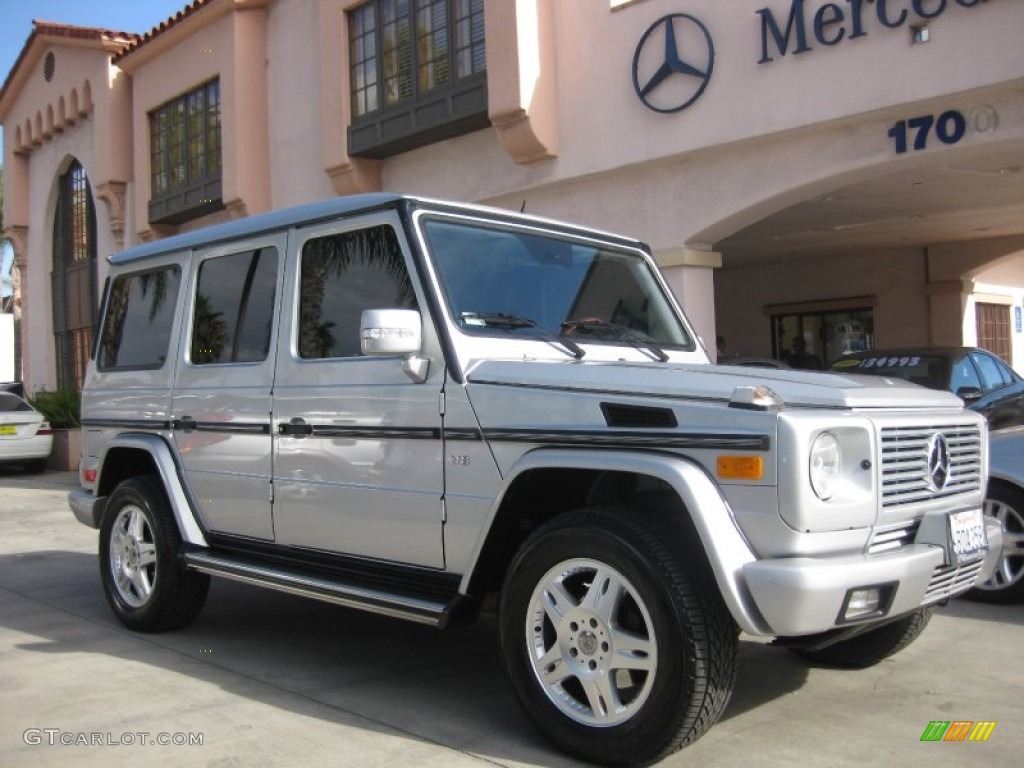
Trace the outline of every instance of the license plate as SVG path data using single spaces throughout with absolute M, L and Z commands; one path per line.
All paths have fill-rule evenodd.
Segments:
M 16 434 L 16 425 L 0 425 L 0 435 L 12 435 Z
M 976 509 L 952 513 L 949 517 L 949 540 L 953 563 L 957 565 L 981 558 L 988 551 L 988 545 L 985 524 L 981 509 Z

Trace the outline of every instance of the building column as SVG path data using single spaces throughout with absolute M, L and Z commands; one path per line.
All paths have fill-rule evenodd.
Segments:
M 703 340 L 706 348 L 713 361 L 717 358 L 715 341 L 717 325 L 714 300 L 714 270 L 722 267 L 722 256 L 719 252 L 682 247 L 654 253 L 655 258 L 676 298 L 682 305 L 695 330 Z

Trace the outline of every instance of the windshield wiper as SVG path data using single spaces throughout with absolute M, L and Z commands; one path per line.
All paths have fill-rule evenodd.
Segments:
M 671 357 L 655 343 L 636 330 L 620 325 L 594 318 L 582 318 L 580 319 L 568 319 L 562 323 L 563 333 L 571 333 L 590 334 L 614 341 L 620 341 L 636 349 L 648 352 L 661 362 L 668 362 Z
M 467 326 L 479 326 L 500 328 L 510 333 L 515 330 L 527 328 L 535 331 L 546 340 L 553 342 L 566 350 L 574 359 L 578 360 L 585 356 L 585 351 L 577 344 L 549 331 L 531 319 L 507 313 L 488 313 L 462 312 L 461 316 L 463 324 Z

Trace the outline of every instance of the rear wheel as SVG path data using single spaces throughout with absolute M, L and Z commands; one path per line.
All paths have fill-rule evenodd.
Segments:
M 905 648 L 919 636 L 931 619 L 933 608 L 928 607 L 919 609 L 908 615 L 880 627 L 815 650 L 797 648 L 793 649 L 796 654 L 809 661 L 839 667 L 858 669 L 870 667 Z
M 967 596 L 974 601 L 1002 604 L 1015 603 L 1024 600 L 1024 491 L 1015 487 L 997 484 L 991 484 L 985 501 L 984 514 L 998 520 L 1003 527 L 1003 543 L 999 560 L 991 577 L 971 590 Z
M 545 525 L 528 540 L 510 566 L 500 607 L 501 640 L 506 666 L 522 707 L 538 729 L 559 747 L 584 760 L 611 765 L 633 765 L 653 762 L 697 739 L 717 721 L 729 700 L 736 674 L 737 629 L 715 590 L 698 590 L 697 581 L 662 537 L 636 520 L 636 511 L 607 509 L 572 512 Z
M 187 571 L 180 562 L 181 537 L 163 487 L 155 477 L 140 477 L 126 480 L 119 484 L 109 498 L 100 531 L 100 569 L 105 592 L 109 602 L 119 620 L 133 630 L 154 632 L 184 627 L 196 617 L 204 604 L 209 585 L 209 576 Z

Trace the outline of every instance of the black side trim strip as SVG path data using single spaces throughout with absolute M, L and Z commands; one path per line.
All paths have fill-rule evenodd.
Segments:
M 332 425 L 313 424 L 311 434 L 315 437 L 344 437 L 356 439 L 407 439 L 440 440 L 441 432 L 439 427 L 408 428 L 398 427 L 347 427 Z
M 480 441 L 484 439 L 482 434 L 479 429 L 473 428 L 445 428 L 443 434 L 445 439 L 451 441 L 457 440 L 464 441 Z
M 195 422 L 194 430 L 204 432 L 238 434 L 245 434 L 270 435 L 270 423 L 253 423 L 239 422 L 235 423 L 215 422 Z M 173 428 L 177 429 L 182 428 L 178 422 L 172 422 Z
M 165 421 L 142 420 L 122 419 L 83 419 L 80 424 L 84 427 L 111 428 L 121 428 L 152 431 L 167 430 L 171 429 L 171 421 Z
M 731 401 L 727 398 L 686 395 L 674 393 L 657 393 L 625 390 L 597 389 L 564 385 L 555 385 L 520 383 L 482 379 L 470 378 L 467 384 L 513 388 L 532 389 L 609 397 L 639 397 L 661 400 L 671 400 L 677 402 L 696 402 L 726 405 Z
M 517 430 L 508 429 L 485 429 L 483 433 L 485 440 L 512 442 L 543 443 L 561 445 L 601 447 L 638 447 L 766 451 L 770 450 L 770 437 L 765 435 L 691 434 L 656 432 Z

